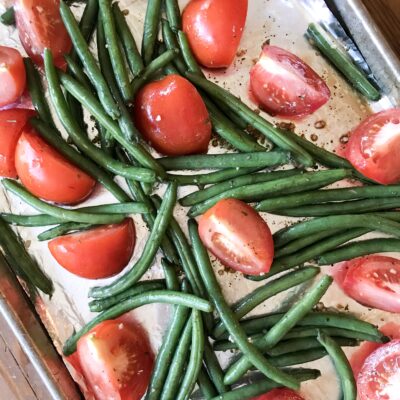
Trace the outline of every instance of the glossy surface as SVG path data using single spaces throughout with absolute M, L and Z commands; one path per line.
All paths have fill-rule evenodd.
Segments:
M 311 114 L 326 103 L 330 97 L 330 90 L 322 79 L 316 72 L 297 56 L 283 49 L 276 46 L 264 45 L 262 52 L 258 61 L 253 67 L 250 72 L 250 86 L 251 92 L 258 104 L 260 108 L 272 115 L 283 117 L 291 117 L 300 118 L 305 116 Z
M 53 148 L 46 143 L 31 127 L 27 126 L 23 131 L 18 141 L 15 153 L 15 165 L 17 173 L 23 185 L 33 194 L 42 199 L 53 202 L 67 204 L 75 204 L 83 200 L 89 196 L 95 186 L 95 182 L 92 178 L 68 161 Z
M 137 126 L 147 141 L 160 153 L 168 155 L 182 155 L 206 152 L 211 135 L 211 125 L 208 112 L 202 99 L 194 86 L 186 79 L 177 75 L 170 75 L 160 80 L 146 85 L 138 94 L 135 100 L 134 115 Z
M 252 399 L 250 400 L 304 400 L 302 396 L 301 396 L 295 392 L 289 389 L 283 388 L 277 388 L 279 389 L 274 389 L 267 393 Z
M 232 62 L 236 54 L 243 32 L 246 20 L 248 4 L 248 0 L 192 0 L 184 10 L 182 16 L 183 29 L 187 36 L 192 50 L 199 63 L 206 67 L 213 68 L 220 68 L 229 66 Z
M 272 236 L 268 225 L 254 209 L 242 201 L 234 199 L 225 199 L 220 201 L 206 212 L 200 219 L 199 224 L 199 235 L 204 245 L 225 265 L 238 271 L 251 275 L 258 275 L 268 272 L 272 263 L 274 252 Z
M 86 231 L 74 233 L 59 237 L 50 241 L 48 245 L 50 252 L 60 265 L 75 275 L 90 279 L 98 279 L 112 276 L 120 272 L 128 263 L 133 253 L 136 239 L 135 234 L 135 227 L 132 219 L 129 218 L 118 224 L 103 226 Z

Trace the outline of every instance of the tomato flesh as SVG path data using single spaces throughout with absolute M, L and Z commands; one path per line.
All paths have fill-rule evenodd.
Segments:
M 213 68 L 218 68 L 227 67 L 232 63 L 238 48 L 243 32 L 246 20 L 248 4 L 248 0 L 191 0 L 183 12 L 182 17 L 183 30 L 187 36 L 192 50 L 198 62 L 206 67 Z
M 54 60 L 55 65 L 60 68 L 64 68 L 66 64 L 63 56 L 71 51 L 72 43 L 62 20 L 59 9 L 60 5 L 60 0 L 15 0 L 14 6 L 15 12 L 16 22 L 21 42 L 25 50 L 35 63 L 39 65 L 43 65 L 43 59 L 44 51 L 47 47 L 51 50 Z
M 135 227 L 132 219 L 128 218 L 121 223 L 103 226 L 86 231 L 70 234 L 53 239 L 47 244 L 52 255 L 63 268 L 76 275 L 89 279 L 98 279 L 112 276 L 120 272 L 128 263 L 133 253 L 135 242 Z
M 15 165 L 18 176 L 25 187 L 33 194 L 45 200 L 58 203 L 69 204 L 75 204 L 82 201 L 90 195 L 94 188 L 96 182 L 91 177 L 67 160 L 53 148 L 45 142 L 33 128 L 27 125 L 23 130 L 16 147 L 15 156 Z
M 279 389 L 274 389 L 260 396 L 256 397 L 250 400 L 304 400 L 302 396 L 292 390 L 284 388 L 277 388 Z
M 26 73 L 25 68 L 21 54 L 15 49 L 4 46 L 0 46 L 0 83 L 1 81 L 0 90 L 0 107 L 6 106 L 15 102 L 20 98 L 24 91 L 26 83 Z
M 253 67 L 250 72 L 250 89 L 260 108 L 272 115 L 280 117 L 291 117 L 300 118 L 305 116 L 311 114 L 326 103 L 330 97 L 330 91 L 327 85 L 315 71 L 297 56 L 279 47 L 270 45 L 264 45 L 262 52 L 258 61 Z
M 208 112 L 202 99 L 194 86 L 187 80 L 177 75 L 170 75 L 160 80 L 147 85 L 136 95 L 134 113 L 136 123 L 146 140 L 159 152 L 168 155 L 182 155 L 206 152 L 211 136 L 211 125 Z
M 140 400 L 144 394 L 148 385 L 154 361 L 154 357 L 147 338 L 143 330 L 139 325 L 117 320 L 109 320 L 99 324 L 80 339 L 77 345 L 77 354 L 83 375 L 88 385 L 95 396 L 96 400 Z
M 377 113 L 370 116 L 354 129 L 351 134 L 345 150 L 346 157 L 357 170 L 365 176 L 382 184 L 392 184 L 400 182 L 400 108 L 395 108 Z
M 200 219 L 199 224 L 199 235 L 204 245 L 225 265 L 238 271 L 251 275 L 259 275 L 268 272 L 272 264 L 274 253 L 274 248 L 272 236 L 268 225 L 254 209 L 242 201 L 235 199 L 225 199 L 220 201 L 206 212 Z

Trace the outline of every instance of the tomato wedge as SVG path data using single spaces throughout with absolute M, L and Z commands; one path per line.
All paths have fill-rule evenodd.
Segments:
M 364 305 L 391 312 L 400 312 L 400 260 L 391 257 L 376 255 L 358 258 L 347 262 L 340 267 L 341 272 L 336 274 L 336 280 L 348 296 Z
M 145 138 L 158 152 L 168 155 L 182 155 L 206 152 L 211 136 L 211 125 L 208 112 L 202 99 L 196 89 L 188 80 L 177 75 L 170 75 L 160 80 L 147 85 L 136 95 L 134 111 L 135 122 Z
M 200 219 L 199 224 L 199 235 L 204 245 L 225 265 L 235 270 L 251 275 L 259 275 L 268 272 L 272 264 L 274 253 L 274 248 L 272 236 L 268 225 L 254 209 L 242 201 L 235 199 L 225 199 L 220 201 L 206 212 Z
M 91 177 L 67 160 L 53 148 L 45 142 L 33 128 L 27 125 L 23 130 L 16 147 L 15 156 L 15 165 L 18 176 L 25 187 L 33 194 L 45 200 L 65 204 L 75 204 L 83 200 L 89 196 L 93 190 L 96 182 Z
M 217 68 L 228 67 L 232 62 L 236 54 L 243 32 L 246 20 L 248 4 L 248 0 L 191 0 L 183 12 L 182 17 L 183 30 L 187 35 L 192 50 L 199 63 L 206 67 L 213 68 Z
M 345 150 L 345 156 L 358 171 L 367 177 L 382 184 L 391 184 L 400 182 L 400 108 L 394 108 L 371 115 L 353 130 L 351 134 Z
M 330 99 L 330 91 L 327 85 L 317 73 L 301 59 L 288 51 L 276 46 L 268 45 L 264 45 L 259 60 L 253 67 L 250 72 L 250 88 L 253 95 L 260 108 L 272 115 L 288 118 L 288 117 L 301 118 L 312 113 L 325 104 Z
M 99 324 L 80 339 L 77 345 L 77 353 L 85 381 L 95 396 L 96 400 L 140 400 L 144 394 L 148 385 L 154 361 L 154 357 L 147 338 L 141 326 L 119 320 L 109 320 Z
M 19 137 L 23 128 L 26 124 L 29 118 L 35 114 L 35 112 L 31 110 L 19 109 L 12 109 L 0 111 L 0 176 L 4 177 L 15 178 L 17 177 L 17 172 L 15 166 L 15 151 Z
M 4 46 L 0 46 L 0 83 L 1 81 L 0 90 L 0 107 L 16 102 L 20 98 L 24 91 L 26 83 L 26 73 L 25 68 L 21 54 L 15 49 Z
M 301 396 L 297 393 L 289 389 L 283 388 L 277 388 L 279 389 L 274 389 L 263 395 L 256 397 L 250 400 L 304 400 L 302 396 Z
M 14 6 L 15 12 L 16 22 L 21 42 L 25 50 L 35 63 L 39 65 L 43 65 L 43 55 L 46 48 L 51 50 L 54 60 L 55 65 L 60 68 L 64 68 L 66 64 L 63 56 L 70 51 L 72 44 L 66 29 L 61 18 L 59 9 L 60 5 L 60 0 L 15 0 Z
M 133 253 L 136 238 L 135 235 L 135 228 L 132 218 L 127 218 L 122 223 L 103 226 L 86 231 L 70 234 L 53 239 L 48 244 L 50 252 L 60 265 L 75 275 L 89 279 L 98 279 L 112 276 L 120 272 L 128 263 Z
M 393 340 L 374 351 L 366 360 L 357 378 L 358 395 L 360 400 L 398 400 L 400 391 L 400 340 Z

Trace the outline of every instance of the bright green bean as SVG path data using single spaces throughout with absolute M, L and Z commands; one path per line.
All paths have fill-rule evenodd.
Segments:
M 38 241 L 47 241 L 55 238 L 61 236 L 74 232 L 78 231 L 79 232 L 87 230 L 96 227 L 96 225 L 84 223 L 67 222 L 45 231 L 41 233 L 37 236 Z
M 148 0 L 147 5 L 146 13 L 144 23 L 144 27 L 142 43 L 142 57 L 145 65 L 147 66 L 151 61 L 153 57 L 155 46 L 157 39 L 160 19 L 162 0 Z

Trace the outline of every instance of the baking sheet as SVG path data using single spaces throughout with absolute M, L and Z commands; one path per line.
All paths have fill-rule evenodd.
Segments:
M 267 40 L 296 54 L 316 70 L 326 81 L 332 92 L 332 97 L 328 103 L 312 115 L 301 121 L 295 122 L 297 134 L 302 134 L 331 151 L 339 146 L 340 139 L 370 113 L 371 109 L 318 53 L 303 36 L 311 17 L 303 7 L 301 1 L 281 0 L 250 0 L 247 22 L 237 58 L 231 67 L 225 71 L 214 73 L 206 72 L 208 77 L 222 85 L 251 105 L 248 96 L 249 70 L 259 55 L 262 44 Z M 74 329 L 78 329 L 94 316 L 88 309 L 87 291 L 92 285 L 105 284 L 116 278 L 107 279 L 94 282 L 74 276 L 60 267 L 48 251 L 46 242 L 37 242 L 36 235 L 47 228 L 18 228 L 31 254 L 35 256 L 43 268 L 55 283 L 55 292 L 51 300 L 44 296 L 38 306 L 39 312 L 58 350 Z M 321 369 L 323 376 L 316 381 L 307 382 L 302 385 L 302 392 L 308 400 L 333 400 L 339 397 L 339 385 L 328 359 L 306 365 Z M 132 312 L 133 317 L 140 321 L 151 335 L 151 343 L 156 353 L 161 341 L 163 332 L 168 324 L 171 307 L 164 305 L 148 305 Z M 345 297 L 334 283 L 322 301 L 326 307 L 347 307 L 363 319 L 380 325 L 392 320 L 400 323 L 399 316 L 375 310 L 370 310 Z M 230 301 L 235 301 L 261 284 L 245 280 L 240 274 L 226 273 L 220 264 L 213 258 L 215 270 L 226 297 Z M 146 0 L 121 0 L 120 5 L 122 10 L 129 10 L 128 21 L 140 47 Z M 310 285 L 304 285 L 278 296 L 257 308 L 252 314 L 278 310 L 296 299 Z M 0 210 L 23 214 L 34 214 L 34 210 L 12 195 L 0 190 Z M 137 233 L 137 242 L 131 265 L 137 260 L 148 237 L 148 232 L 139 216 L 134 216 Z M 23 52 L 19 42 L 17 32 L 0 24 L 0 44 L 18 48 Z M 81 206 L 116 202 L 112 196 L 98 187 L 94 195 Z M 273 232 L 283 227 L 290 219 L 263 213 Z M 159 253 L 154 265 L 144 279 L 162 277 Z M 186 232 L 185 209 L 176 206 L 175 215 Z M 394 105 L 385 97 L 379 102 L 372 107 L 375 112 Z M 179 189 L 179 197 L 197 189 L 194 186 Z M 72 7 L 78 16 L 82 10 L 81 5 Z M 0 7 L 1 13 L 11 1 L 7 0 Z M 327 123 L 323 129 L 316 129 L 320 121 Z M 210 147 L 210 152 L 221 152 L 218 148 Z M 283 122 L 265 115 L 267 119 L 276 122 Z M 179 1 L 182 8 L 188 1 Z M 161 194 L 166 188 L 162 186 L 158 190 Z M 224 364 L 228 360 L 221 358 Z M 400 257 L 399 253 L 392 255 Z

